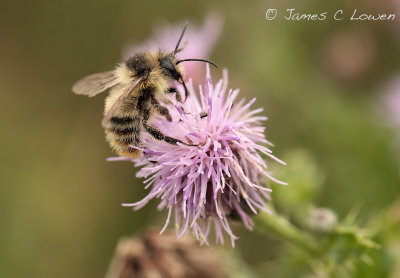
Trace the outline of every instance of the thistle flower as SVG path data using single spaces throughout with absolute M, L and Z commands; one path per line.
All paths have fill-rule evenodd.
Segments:
M 228 276 L 227 265 L 224 264 L 223 257 L 214 249 L 200 247 L 192 237 L 184 237 L 179 241 L 172 235 L 168 233 L 161 236 L 150 230 L 140 237 L 123 237 L 118 243 L 114 256 L 107 273 L 106 278 L 132 278 L 139 277 L 148 278 L 152 277 L 169 278 L 219 278 Z
M 309 214 L 308 223 L 309 228 L 314 231 L 320 233 L 329 233 L 331 232 L 336 228 L 337 224 L 337 216 L 333 210 L 326 208 L 312 208 Z
M 198 240 L 206 244 L 212 223 L 215 228 L 217 242 L 224 243 L 223 230 L 229 235 L 233 246 L 237 238 L 231 230 L 229 219 L 239 218 L 248 229 L 252 229 L 254 224 L 250 216 L 261 211 L 269 212 L 266 203 L 269 198 L 270 189 L 260 184 L 268 179 L 281 184 L 286 184 L 273 178 L 268 171 L 264 156 L 284 164 L 281 160 L 275 157 L 267 146 L 272 144 L 265 139 L 264 128 L 260 123 L 267 117 L 257 115 L 262 109 L 249 110 L 255 99 L 247 103 L 243 100 L 235 103 L 239 90 L 227 90 L 228 82 L 227 70 L 223 70 L 223 78 L 213 86 L 208 65 L 204 89 L 199 85 L 199 99 L 190 79 L 187 85 L 189 96 L 184 104 L 171 107 L 170 111 L 174 120 L 169 122 L 162 118 L 155 118 L 151 124 L 160 129 L 163 133 L 186 142 L 191 145 L 180 144 L 172 145 L 162 141 L 157 141 L 143 132 L 142 157 L 136 161 L 136 166 L 141 168 L 136 176 L 145 178 L 146 188 L 151 188 L 150 193 L 138 203 L 124 204 L 138 210 L 154 198 L 162 199 L 158 209 L 168 209 L 168 216 L 161 234 L 169 224 L 172 213 L 174 213 L 178 238 L 191 229 Z M 182 87 L 176 84 L 179 90 L 183 92 Z
M 198 26 L 190 25 L 185 34 L 182 44 L 184 47 L 178 54 L 179 59 L 197 58 L 208 59 L 211 52 L 218 39 L 222 29 L 223 23 L 223 18 L 218 14 L 210 11 L 204 19 L 202 24 Z M 129 57 L 138 52 L 138 51 L 147 50 L 157 51 L 160 49 L 173 50 L 182 31 L 182 26 L 185 24 L 170 25 L 172 24 L 166 24 L 161 27 L 155 28 L 152 37 L 139 45 L 129 45 L 124 52 L 124 57 Z M 192 62 L 187 62 L 182 64 L 185 70 L 185 75 L 191 77 L 196 85 L 197 84 L 204 79 L 204 71 L 203 71 L 200 63 Z

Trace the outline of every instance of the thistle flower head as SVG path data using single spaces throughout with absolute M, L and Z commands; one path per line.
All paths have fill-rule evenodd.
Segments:
M 308 225 L 310 229 L 316 232 L 323 233 L 330 233 L 336 228 L 338 220 L 337 221 L 337 216 L 333 210 L 326 208 L 314 208 L 310 210 L 308 221 Z
M 224 256 L 218 253 L 216 249 L 205 248 L 204 246 L 198 246 L 193 238 L 186 236 L 179 240 L 176 239 L 172 233 L 166 233 L 161 236 L 151 230 L 147 230 L 141 237 L 124 237 L 119 240 L 114 256 L 107 273 L 106 278 L 128 278 L 143 277 L 182 278 L 215 278 L 228 277 L 228 266 L 224 261 Z
M 270 175 L 264 158 L 268 158 L 284 163 L 273 155 L 268 146 L 272 144 L 265 139 L 264 128 L 261 124 L 267 117 L 257 115 L 262 109 L 250 110 L 250 106 L 254 103 L 255 99 L 247 103 L 243 100 L 235 102 L 240 90 L 228 90 L 227 70 L 223 70 L 223 78 L 214 85 L 211 80 L 208 65 L 205 86 L 199 86 L 199 93 L 195 89 L 190 80 L 187 85 L 189 96 L 185 103 L 169 108 L 174 120 L 169 122 L 162 118 L 155 118 L 151 124 L 166 134 L 189 144 L 172 145 L 162 141 L 157 141 L 143 131 L 142 157 L 136 161 L 136 166 L 141 168 L 136 176 L 145 178 L 146 188 L 150 188 L 150 193 L 139 202 L 125 205 L 138 209 L 154 198 L 160 199 L 159 209 L 168 209 L 168 216 L 163 231 L 170 221 L 171 215 L 174 214 L 178 238 L 191 229 L 199 240 L 207 243 L 212 224 L 215 228 L 217 241 L 223 243 L 224 239 L 223 230 L 229 235 L 233 246 L 236 238 L 230 227 L 229 220 L 233 218 L 240 219 L 249 230 L 253 227 L 252 215 L 262 211 L 268 211 L 266 204 L 271 190 L 262 184 L 268 179 L 282 184 Z M 182 93 L 182 88 L 177 84 Z

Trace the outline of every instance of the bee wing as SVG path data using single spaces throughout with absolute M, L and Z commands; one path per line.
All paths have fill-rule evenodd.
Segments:
M 92 97 L 96 95 L 117 84 L 117 78 L 114 74 L 114 71 L 110 71 L 106 72 L 98 73 L 87 76 L 78 81 L 73 85 L 72 90 L 75 94 L 86 95 Z
M 102 123 L 103 128 L 107 128 L 111 119 L 118 107 L 125 99 L 129 97 L 132 92 L 139 86 L 143 79 L 144 78 L 140 78 L 136 80 L 130 85 L 130 86 L 125 89 L 123 93 L 119 96 L 111 107 L 107 112 L 103 118 Z

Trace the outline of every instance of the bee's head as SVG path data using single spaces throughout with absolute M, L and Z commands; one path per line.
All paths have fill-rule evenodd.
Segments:
M 202 59 L 187 59 L 177 60 L 177 53 L 184 49 L 179 47 L 180 43 L 181 43 L 182 39 L 188 25 L 186 24 L 180 36 L 175 48 L 173 52 L 169 53 L 170 54 L 162 55 L 159 59 L 159 65 L 165 75 L 178 82 L 183 85 L 185 92 L 185 100 L 187 97 L 188 93 L 182 74 L 182 70 L 180 66 L 178 66 L 181 62 L 190 61 L 196 61 L 205 62 L 211 64 L 217 68 L 217 65 L 210 61 Z
M 159 63 L 160 67 L 165 75 L 181 83 L 182 83 L 183 78 L 182 77 L 182 70 L 177 65 L 176 59 L 176 55 L 173 53 L 161 56 L 159 59 Z
M 179 52 L 184 49 L 183 48 L 179 48 L 179 46 L 182 40 L 184 34 L 186 30 L 188 24 L 186 24 L 181 34 L 177 43 L 174 51 L 162 57 L 159 61 L 160 66 L 167 75 L 168 75 L 175 80 L 177 80 L 179 83 L 184 84 L 183 78 L 181 73 L 182 71 L 178 66 L 181 62 L 190 61 L 196 61 L 205 62 L 211 64 L 216 67 L 217 67 L 217 65 L 210 61 L 202 59 L 186 59 L 178 60 L 176 56 L 177 56 L 178 51 Z

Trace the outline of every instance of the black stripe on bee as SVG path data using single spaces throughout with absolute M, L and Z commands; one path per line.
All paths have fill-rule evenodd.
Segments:
M 115 124 L 127 124 L 132 123 L 133 119 L 130 117 L 119 117 L 115 116 L 111 118 L 111 122 Z
M 126 127 L 122 126 L 121 127 L 117 126 L 112 126 L 114 127 L 107 129 L 111 132 L 117 135 L 125 135 L 132 134 L 136 129 L 134 127 L 130 126 Z

